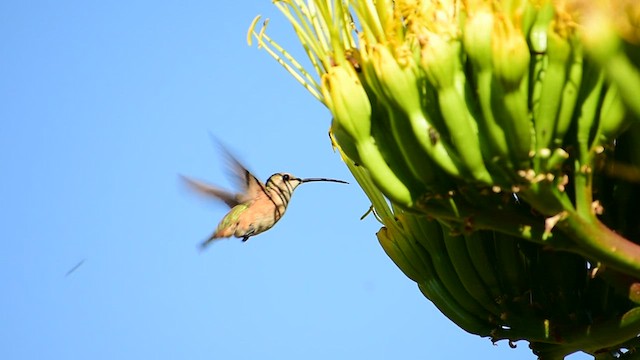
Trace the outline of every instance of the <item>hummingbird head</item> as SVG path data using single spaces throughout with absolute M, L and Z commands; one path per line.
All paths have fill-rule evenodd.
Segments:
M 291 174 L 287 173 L 276 173 L 269 177 L 266 183 L 266 187 L 273 187 L 285 192 L 292 193 L 298 185 L 305 181 L 303 179 L 297 178 Z
M 348 184 L 346 181 L 324 178 L 298 178 L 288 173 L 277 173 L 268 178 L 266 183 L 266 187 L 274 187 L 292 194 L 296 187 L 303 183 L 309 182 L 322 181 L 343 183 Z

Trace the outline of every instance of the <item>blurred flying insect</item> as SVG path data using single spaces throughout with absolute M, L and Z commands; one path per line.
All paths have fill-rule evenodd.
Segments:
M 321 181 L 342 183 L 349 184 L 345 181 L 323 178 L 298 178 L 288 173 L 274 173 L 264 184 L 252 174 L 222 146 L 220 145 L 230 163 L 235 179 L 241 189 L 240 193 L 231 193 L 214 186 L 183 176 L 182 177 L 188 186 L 202 194 L 223 201 L 232 209 L 223 218 L 211 236 L 200 245 L 202 249 L 217 239 L 232 237 L 241 238 L 243 242 L 256 235 L 270 229 L 284 214 L 294 191 L 300 184 L 310 182 Z
M 437 130 L 433 127 L 429 127 L 428 132 L 429 137 L 432 145 L 436 145 L 440 138 L 440 135 Z

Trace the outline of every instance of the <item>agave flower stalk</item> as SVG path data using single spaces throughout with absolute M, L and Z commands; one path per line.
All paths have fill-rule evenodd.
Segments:
M 370 200 L 376 216 L 384 224 L 376 237 L 392 260 L 446 316 L 468 332 L 497 340 L 528 340 L 533 351 L 542 358 L 560 358 L 577 351 L 614 357 L 640 343 L 640 228 L 635 214 L 640 210 L 640 69 L 640 4 L 630 0 L 608 2 L 507 0 L 501 1 L 471 0 L 291 0 L 273 2 L 292 25 L 310 63 L 308 70 L 270 37 L 255 18 L 247 38 L 266 50 L 331 113 L 330 140 Z

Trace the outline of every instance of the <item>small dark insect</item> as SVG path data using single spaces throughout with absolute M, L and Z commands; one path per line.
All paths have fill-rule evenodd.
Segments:
M 69 269 L 65 275 L 66 278 L 68 276 L 80 267 L 85 261 L 85 259 L 83 259 L 79 262 L 73 267 L 70 270 Z
M 351 49 L 346 51 L 345 55 L 346 59 L 350 62 L 356 72 L 358 73 L 362 72 L 362 69 L 360 63 L 360 54 L 357 49 Z
M 435 145 L 439 140 L 440 136 L 437 130 L 433 127 L 429 127 L 428 131 L 430 140 L 432 145 Z
M 362 68 L 360 64 L 360 55 L 357 49 L 350 49 L 345 51 L 345 58 L 352 66 L 357 73 L 361 73 L 362 72 Z M 339 64 L 336 60 L 335 58 L 331 57 L 329 59 L 331 67 L 332 66 L 338 66 Z

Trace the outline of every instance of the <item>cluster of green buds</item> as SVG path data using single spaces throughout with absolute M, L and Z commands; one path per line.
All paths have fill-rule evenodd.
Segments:
M 528 340 L 532 351 L 543 359 L 557 359 L 580 350 L 605 359 L 633 355 L 640 343 L 640 149 L 640 5 L 637 1 L 465 0 L 286 0 L 274 2 L 291 23 L 310 62 L 309 71 L 265 33 L 265 27 L 258 29 L 259 16 L 251 25 L 248 38 L 266 50 L 331 111 L 330 140 L 372 203 L 373 212 L 383 225 L 376 236 L 391 259 L 447 317 L 468 332 L 497 340 Z

